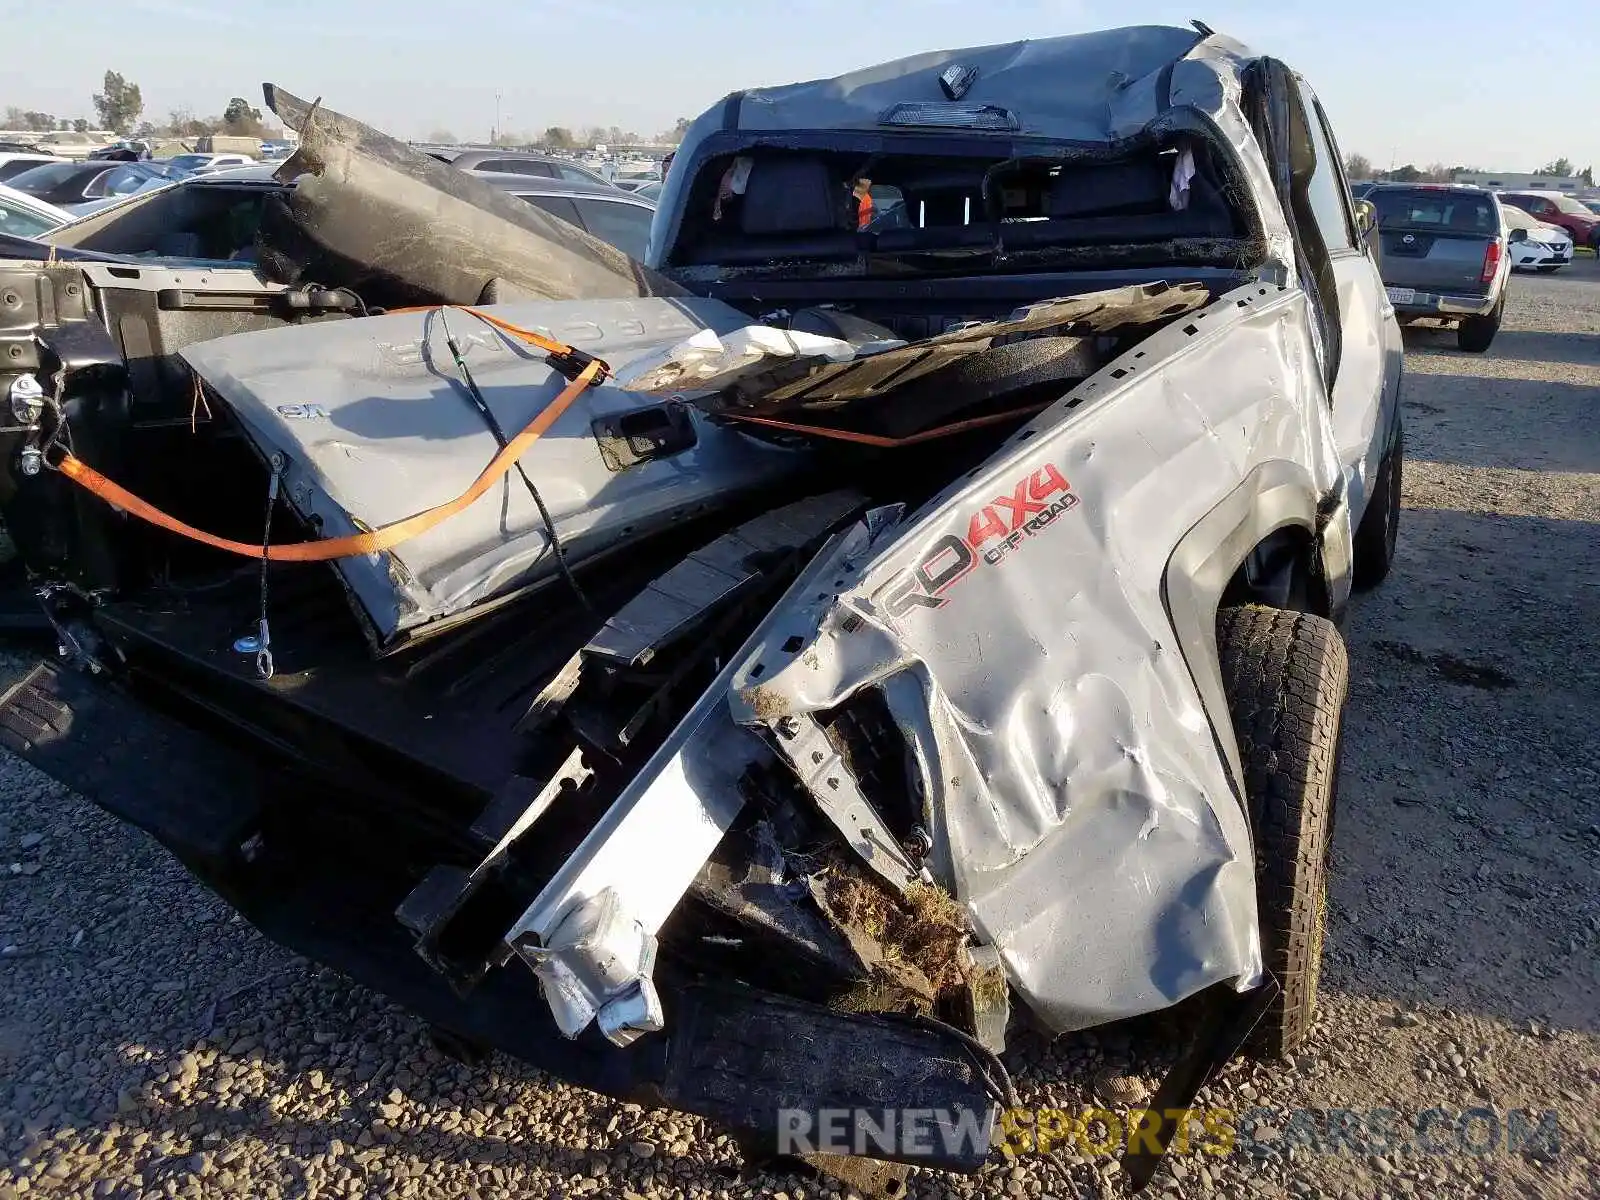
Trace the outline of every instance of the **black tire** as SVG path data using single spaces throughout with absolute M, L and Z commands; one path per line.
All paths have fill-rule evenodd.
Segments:
M 1313 615 L 1254 606 L 1221 609 L 1217 629 L 1222 676 L 1239 746 L 1252 827 L 1264 963 L 1283 989 L 1246 1044 L 1246 1052 L 1258 1058 L 1283 1058 L 1297 1049 L 1309 1034 L 1315 1014 L 1325 916 L 1328 853 L 1337 792 L 1340 737 L 1349 666 L 1342 639 L 1333 623 Z
M 1505 305 L 1505 296 L 1503 291 L 1501 297 L 1492 312 L 1486 315 L 1462 318 L 1458 330 L 1458 346 L 1463 352 L 1482 353 L 1488 350 L 1501 326 Z
M 1374 588 L 1386 578 L 1391 569 L 1396 549 L 1400 516 L 1403 478 L 1404 446 L 1403 429 L 1398 422 L 1391 443 L 1380 463 L 1374 480 L 1372 496 L 1353 536 L 1353 586 L 1362 590 Z

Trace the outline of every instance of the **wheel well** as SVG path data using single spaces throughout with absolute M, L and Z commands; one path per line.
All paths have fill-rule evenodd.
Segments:
M 1288 525 L 1275 530 L 1258 542 L 1238 566 L 1219 599 L 1219 608 L 1247 604 L 1252 604 L 1330 617 L 1332 605 L 1321 567 L 1320 547 L 1311 530 L 1300 525 Z

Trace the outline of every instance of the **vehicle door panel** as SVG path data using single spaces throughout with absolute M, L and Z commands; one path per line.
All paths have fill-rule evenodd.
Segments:
M 1312 331 L 1330 393 L 1339 369 L 1341 329 L 1331 265 L 1323 240 L 1307 208 L 1304 190 L 1313 162 L 1308 144 L 1301 145 L 1295 134 L 1302 126 L 1294 75 L 1284 63 L 1266 57 L 1253 64 L 1248 83 L 1252 124 L 1272 173 L 1279 201 L 1295 239 L 1296 269 L 1315 316 Z
M 1403 361 L 1403 343 L 1377 264 L 1358 231 L 1336 137 L 1319 101 L 1303 81 L 1298 93 L 1307 126 L 1322 135 L 1315 144 L 1326 157 L 1327 180 L 1340 202 L 1344 227 L 1342 240 L 1331 232 L 1326 238 L 1338 295 L 1342 338 L 1340 367 L 1333 391 L 1333 427 L 1341 463 L 1345 465 L 1353 520 L 1359 521 L 1367 502 L 1380 459 L 1388 447 L 1398 411 L 1398 393 Z
M 1351 522 L 1359 523 L 1396 414 L 1403 345 L 1377 266 L 1355 227 L 1354 208 L 1339 159 L 1337 143 L 1314 95 L 1284 64 L 1265 59 L 1259 66 L 1267 149 L 1282 200 L 1295 231 L 1301 274 L 1315 306 L 1326 296 L 1326 372 L 1334 438 L 1348 486 Z

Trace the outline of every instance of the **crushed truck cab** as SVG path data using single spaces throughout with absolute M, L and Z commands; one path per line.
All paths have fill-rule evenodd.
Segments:
M 1292 70 L 1209 31 L 1143 27 L 919 56 L 832 80 L 736 93 L 697 120 L 671 164 L 644 264 L 344 116 L 269 87 L 268 102 L 302 138 L 264 209 L 251 281 L 95 253 L 3 258 L 0 385 L 11 399 L 0 507 L 19 554 L 11 626 L 43 633 L 56 650 L 0 702 L 0 738 L 117 815 L 149 831 L 268 935 L 393 997 L 436 1025 L 608 1094 L 700 1112 L 764 1153 L 796 1113 L 935 1111 L 939 1137 L 869 1145 L 869 1157 L 966 1171 L 983 1164 L 993 1110 L 1016 1102 L 1002 1055 L 1019 1022 L 1056 1035 L 1193 1002 L 1197 1032 L 1155 1106 L 1181 1109 L 1238 1048 L 1286 1054 L 1310 1029 L 1346 667 L 1338 629 L 1352 591 L 1383 579 L 1396 548 L 1401 460 L 1399 336 L 1316 95 Z M 854 1145 L 811 1146 L 809 1162 L 835 1172 Z M 1140 1152 L 1129 1172 L 1147 1181 L 1159 1156 Z

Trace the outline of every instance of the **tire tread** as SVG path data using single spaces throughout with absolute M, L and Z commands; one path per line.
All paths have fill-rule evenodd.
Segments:
M 1218 646 L 1224 686 L 1237 737 L 1253 831 L 1264 962 L 1284 989 L 1252 1037 L 1250 1052 L 1266 1057 L 1282 1057 L 1301 1044 L 1311 1029 L 1320 953 L 1319 935 L 1332 808 L 1336 800 L 1337 764 L 1342 713 L 1348 682 L 1348 659 L 1342 639 L 1333 623 L 1315 615 L 1255 606 L 1224 608 L 1218 617 Z

